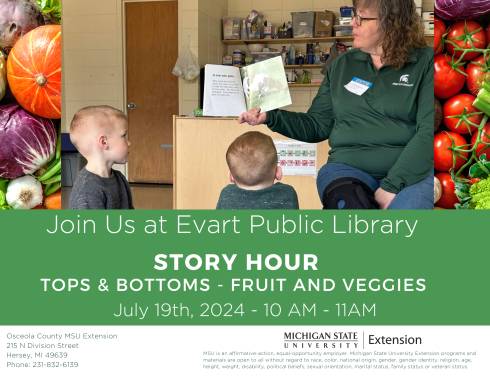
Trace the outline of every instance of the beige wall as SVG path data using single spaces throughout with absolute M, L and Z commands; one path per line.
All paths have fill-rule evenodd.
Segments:
M 198 48 L 198 0 L 179 0 L 179 44 L 180 50 L 185 46 L 189 46 L 191 50 L 195 55 L 197 57 L 199 53 Z M 197 106 L 199 85 L 198 79 L 192 82 L 188 82 L 182 79 L 179 79 L 179 114 L 189 114 Z
M 207 63 L 220 64 L 225 49 L 221 42 L 222 34 L 221 19 L 227 15 L 228 11 L 228 0 L 199 0 L 199 12 L 198 21 L 199 33 L 198 37 L 199 51 L 199 62 L 202 66 Z
M 63 110 L 62 124 L 65 131 L 75 111 L 83 106 L 104 103 L 120 108 L 124 106 L 123 91 L 122 36 L 121 23 L 117 21 L 121 18 L 121 2 L 117 0 L 63 0 Z
M 283 22 L 291 19 L 291 11 L 306 11 L 313 10 L 318 11 L 327 9 L 333 11 L 338 14 L 340 6 L 353 4 L 350 0 L 228 0 L 229 16 L 244 17 L 252 9 L 258 10 L 265 14 L 267 18 L 274 22 Z M 423 0 L 423 6 L 424 10 L 433 10 L 434 0 Z
M 220 64 L 224 50 L 221 41 L 221 20 L 227 13 L 227 0 L 183 0 L 179 4 L 183 11 L 180 14 L 185 25 L 182 30 L 181 41 L 178 45 L 182 48 L 187 41 L 191 41 L 190 47 L 196 56 L 201 67 L 208 63 Z M 180 114 L 187 115 L 192 113 L 199 103 L 199 79 L 189 82 L 181 79 L 179 83 L 180 95 Z

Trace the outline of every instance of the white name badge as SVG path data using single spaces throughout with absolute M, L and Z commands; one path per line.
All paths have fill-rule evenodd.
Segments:
M 357 77 L 353 77 L 353 78 L 349 83 L 344 86 L 348 91 L 355 94 L 359 96 L 363 95 L 368 89 L 372 87 L 372 83 L 361 79 Z

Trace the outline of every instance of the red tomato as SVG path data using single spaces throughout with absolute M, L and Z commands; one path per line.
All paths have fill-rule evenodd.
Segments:
M 447 131 L 438 132 L 434 137 L 434 168 L 439 171 L 444 171 L 446 172 L 452 169 L 456 170 L 462 166 L 467 160 L 468 152 L 453 151 L 452 148 L 462 146 L 467 144 L 465 138 L 459 134 Z
M 490 59 L 488 59 L 486 63 L 483 55 L 482 55 L 468 64 L 466 68 L 467 77 L 466 81 L 466 85 L 469 91 L 476 96 L 484 80 L 486 79 L 490 80 L 490 73 L 488 72 L 490 68 Z
M 439 54 L 434 57 L 434 92 L 435 96 L 441 99 L 445 99 L 453 96 L 460 92 L 464 85 L 466 80 L 465 75 L 460 72 L 456 71 L 455 67 L 452 62 L 452 58 L 444 54 Z M 461 65 L 458 69 L 464 73 L 464 68 Z
M 490 160 L 490 122 L 483 127 L 484 128 L 480 131 L 481 137 L 481 141 L 476 148 L 476 154 L 479 158 L 483 153 L 486 153 L 487 160 Z M 471 141 L 472 147 L 476 142 L 476 141 L 478 133 L 474 133 L 472 137 Z M 484 144 L 487 143 L 489 144 Z
M 434 54 L 438 54 L 442 52 L 444 47 L 442 41 L 442 37 L 446 29 L 444 22 L 440 19 L 436 17 L 434 17 L 434 47 L 433 45 L 434 50 Z
M 462 50 L 456 50 L 452 43 L 456 44 L 459 47 L 466 49 L 474 48 L 483 49 L 486 47 L 486 33 L 479 23 L 471 20 L 466 20 L 457 22 L 450 26 L 448 30 L 447 39 L 445 44 L 447 52 L 459 59 L 463 52 Z M 478 52 L 470 52 L 465 54 L 463 60 L 472 60 L 481 54 Z
M 469 123 L 470 122 L 479 125 L 483 116 L 478 110 L 471 105 L 477 97 L 469 94 L 458 94 L 445 102 L 443 108 L 443 120 L 446 127 L 450 130 L 460 134 L 468 134 L 473 130 L 477 128 Z M 474 115 L 468 116 L 473 113 L 480 113 Z M 455 117 L 457 118 L 450 118 Z
M 487 42 L 490 46 L 490 25 L 488 25 L 486 29 L 486 32 Z
M 440 200 L 436 204 L 436 206 L 448 209 L 454 209 L 455 204 L 459 203 L 459 199 L 457 197 L 455 193 L 455 185 L 452 179 L 450 174 L 446 173 L 438 173 L 434 176 L 439 179 L 442 189 L 442 194 Z

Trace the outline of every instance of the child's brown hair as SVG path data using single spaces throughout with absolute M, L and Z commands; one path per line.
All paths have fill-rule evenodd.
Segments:
M 277 151 L 271 137 L 256 131 L 251 131 L 243 134 L 234 140 L 229 147 L 226 153 L 226 160 L 232 176 L 237 183 L 249 186 L 257 185 L 269 181 L 274 181 L 275 177 L 278 159 L 277 158 Z

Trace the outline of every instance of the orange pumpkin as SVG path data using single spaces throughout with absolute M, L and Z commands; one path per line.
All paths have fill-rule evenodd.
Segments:
M 7 75 L 9 86 L 14 96 L 20 105 L 28 111 L 39 116 L 52 119 L 61 119 L 61 25 L 45 25 L 37 28 L 26 34 L 18 40 L 10 52 L 7 62 Z

